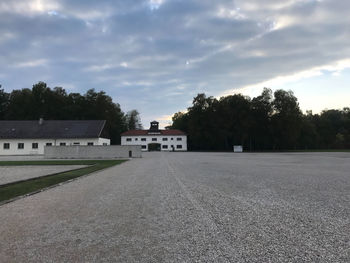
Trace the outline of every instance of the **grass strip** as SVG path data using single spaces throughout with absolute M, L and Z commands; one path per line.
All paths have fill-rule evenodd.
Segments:
M 35 178 L 25 181 L 17 182 L 1 186 L 0 187 L 0 203 L 12 199 L 16 197 L 21 196 L 39 191 L 42 189 L 53 186 L 58 184 L 96 171 L 114 166 L 120 164 L 126 160 L 100 160 L 84 161 L 73 160 L 75 161 L 53 161 L 51 164 L 51 161 L 17 161 L 6 162 L 0 162 L 0 166 L 19 165 L 57 165 L 58 162 L 63 165 L 70 165 L 74 164 L 79 165 L 90 165 L 90 166 L 83 168 L 64 172 L 52 175 Z

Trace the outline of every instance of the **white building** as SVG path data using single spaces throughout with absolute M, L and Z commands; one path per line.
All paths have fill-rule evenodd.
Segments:
M 132 130 L 125 132 L 121 134 L 121 145 L 141 145 L 143 151 L 187 151 L 187 135 L 183 132 L 179 130 L 172 129 L 168 130 L 159 130 L 159 122 L 153 121 L 151 125 L 149 130 Z
M 0 121 L 0 155 L 31 155 L 44 154 L 44 146 L 57 146 L 80 145 L 110 145 L 110 140 L 105 129 L 104 129 L 106 121 L 102 120 L 45 120 L 41 119 L 38 121 Z

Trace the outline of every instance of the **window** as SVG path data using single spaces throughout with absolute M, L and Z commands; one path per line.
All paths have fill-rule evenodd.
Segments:
M 168 141 L 168 138 L 162 138 L 162 141 Z
M 135 141 L 138 141 L 138 138 L 135 138 Z
M 4 143 L 3 145 L 3 149 L 10 149 L 10 143 Z
M 132 141 L 132 139 L 131 138 L 127 138 L 126 141 Z
M 173 138 L 170 139 L 173 140 Z
M 52 146 L 52 143 L 46 143 L 46 146 Z
M 66 146 L 66 143 L 65 142 L 61 142 L 60 145 L 61 146 Z
M 141 138 L 141 141 L 146 141 L 146 138 Z
M 182 139 L 183 138 L 179 137 L 178 136 L 177 141 L 182 141 Z
M 177 145 L 176 148 L 178 149 L 182 149 L 182 145 Z
M 38 143 L 32 143 L 32 149 L 38 149 Z
M 80 145 L 80 142 L 74 142 L 73 145 Z
M 163 150 L 164 149 L 168 149 L 168 145 L 162 145 Z
M 18 143 L 18 149 L 24 149 L 24 143 Z
M 157 138 L 152 138 L 152 141 L 157 141 Z
M 146 145 L 142 145 L 142 149 L 146 149 L 148 147 Z
M 107 146 L 108 144 L 107 143 L 103 143 L 103 146 Z
M 92 142 L 88 142 L 87 145 L 89 146 L 93 146 L 95 144 Z

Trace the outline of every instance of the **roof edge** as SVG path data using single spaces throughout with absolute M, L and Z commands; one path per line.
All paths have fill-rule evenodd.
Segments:
M 101 128 L 99 133 L 98 134 L 99 139 L 101 135 L 106 123 L 106 120 L 101 120 L 104 122 L 102 124 L 102 128 Z
M 159 135 L 166 136 L 170 136 L 166 134 L 162 134 L 162 132 L 167 131 L 169 132 L 174 131 L 182 133 L 180 134 L 174 134 L 174 136 L 180 136 L 184 135 L 188 136 L 186 135 L 188 134 L 178 129 L 172 129 L 168 130 L 166 129 L 162 129 L 158 130 L 159 134 L 152 134 L 152 130 L 150 134 L 147 133 L 151 131 L 149 130 L 137 130 L 135 129 L 133 130 L 126 131 L 120 134 L 122 136 L 155 136 Z M 141 131 L 142 132 L 147 132 L 144 134 L 132 134 L 135 133 L 135 132 L 137 133 Z M 130 132 L 131 134 L 129 134 Z

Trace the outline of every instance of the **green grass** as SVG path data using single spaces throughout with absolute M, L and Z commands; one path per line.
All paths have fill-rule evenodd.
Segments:
M 114 166 L 126 161 L 124 160 L 66 160 L 62 161 L 8 161 L 0 162 L 0 166 L 12 166 L 35 165 L 90 165 L 86 167 L 51 175 L 49 175 L 20 182 L 16 182 L 0 186 L 0 203 L 14 198 L 20 196 L 39 191 L 39 190 L 76 178 L 96 171 Z

